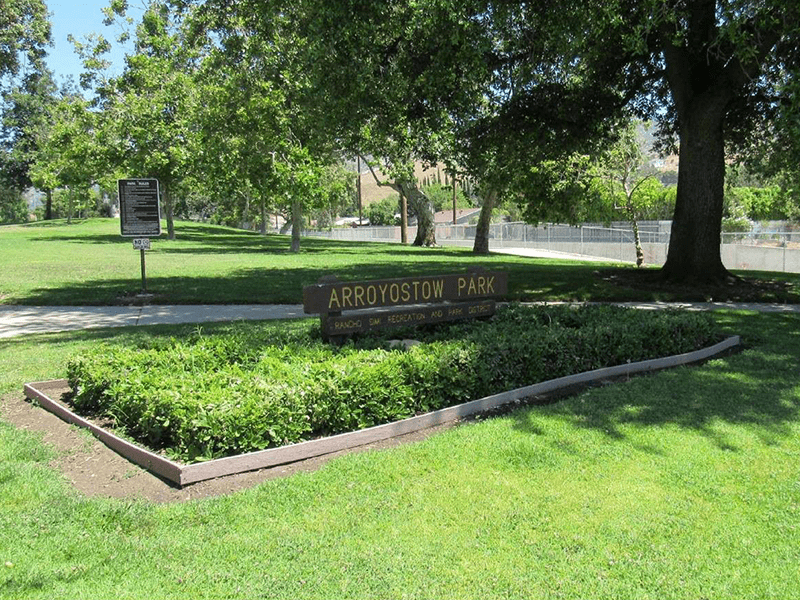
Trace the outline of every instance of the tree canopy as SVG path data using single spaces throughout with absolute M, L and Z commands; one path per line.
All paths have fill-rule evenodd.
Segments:
M 625 113 L 659 121 L 663 148 L 678 147 L 680 158 L 678 189 L 668 260 L 662 272 L 667 279 L 721 280 L 727 276 L 719 253 L 727 147 L 729 159 L 746 150 L 751 137 L 767 131 L 778 116 L 790 120 L 798 114 L 792 92 L 800 72 L 800 7 L 792 1 L 656 0 L 600 0 L 579 3 L 567 11 L 555 3 L 474 2 L 472 18 L 488 22 L 483 29 L 492 36 L 487 63 L 495 65 L 495 76 L 485 95 L 498 100 L 493 119 L 508 126 L 500 130 L 508 147 L 522 151 L 539 148 L 571 149 L 571 141 L 598 139 L 612 132 Z M 788 128 L 787 135 L 768 136 L 769 148 L 781 148 L 781 137 L 797 139 Z
M 244 218 L 256 203 L 263 224 L 267 206 L 289 212 L 298 229 L 304 211 L 330 201 L 329 191 L 341 187 L 329 166 L 337 157 L 367 155 L 381 161 L 386 181 L 411 203 L 424 224 L 432 204 L 411 174 L 413 161 L 442 164 L 451 174 L 470 179 L 483 201 L 476 251 L 495 205 L 507 198 L 523 204 L 528 218 L 576 220 L 594 200 L 581 173 L 616 138 L 633 117 L 657 122 L 659 148 L 680 153 L 680 170 L 665 278 L 722 281 L 728 276 L 719 256 L 726 170 L 732 161 L 741 161 L 798 194 L 800 187 L 800 101 L 800 6 L 793 0 L 588 0 L 568 7 L 549 1 L 531 3 L 502 0 L 344 0 L 329 3 L 307 0 L 161 0 L 150 2 L 135 33 L 135 49 L 122 76 L 101 81 L 91 119 L 79 122 L 114 152 L 100 153 L 95 146 L 86 146 L 109 171 L 119 167 L 161 179 L 166 191 L 185 184 L 230 196 L 213 200 Z M 48 35 L 42 2 L 10 2 L 17 45 L 0 36 L 0 74 L 15 72 L 22 51 L 40 57 Z M 82 83 L 93 84 L 109 43 L 97 37 L 83 49 L 88 72 Z M 126 1 L 114 0 L 106 11 L 109 18 L 125 14 Z M 73 99 L 59 114 L 74 115 L 81 105 Z M 421 234 L 416 243 L 433 243 L 434 239 Z
M 4 0 L 0 8 L 0 80 L 7 75 L 15 75 L 19 72 L 21 61 L 27 60 L 30 65 L 35 65 L 41 62 L 46 54 L 46 46 L 50 44 L 51 34 L 51 28 L 46 5 L 44 0 Z

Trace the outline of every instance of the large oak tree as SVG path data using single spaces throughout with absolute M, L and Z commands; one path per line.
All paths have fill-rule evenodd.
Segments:
M 31 165 L 36 161 L 41 149 L 42 141 L 47 136 L 52 125 L 50 110 L 58 100 L 57 87 L 53 79 L 53 74 L 44 67 L 32 71 L 24 76 L 19 84 L 2 93 L 2 110 L 0 140 L 0 181 L 4 185 L 17 190 L 22 191 L 33 185 L 30 174 Z M 45 219 L 52 219 L 52 197 L 49 189 L 45 189 L 47 196 Z
M 793 0 L 589 0 L 568 7 L 554 2 L 474 2 L 474 18 L 484 21 L 492 36 L 492 50 L 487 57 L 497 73 L 510 72 L 510 77 L 495 77 L 486 95 L 496 100 L 497 121 L 506 123 L 506 143 L 535 149 L 541 140 L 552 141 L 554 134 L 567 145 L 581 137 L 603 137 L 626 111 L 659 121 L 665 148 L 676 142 L 680 157 L 678 191 L 668 258 L 661 274 L 668 280 L 723 281 L 728 275 L 720 257 L 720 238 L 727 150 L 745 149 L 751 137 L 770 130 L 765 125 L 788 104 L 795 106 L 791 92 L 800 72 L 800 6 Z
M 770 115 L 773 106 L 780 102 L 781 86 L 799 74 L 798 47 L 800 32 L 798 4 L 794 2 L 728 2 L 717 0 L 649 3 L 649 12 L 639 17 L 643 39 L 641 51 L 649 50 L 650 63 L 645 63 L 653 77 L 653 89 L 667 99 L 668 114 L 661 122 L 673 128 L 679 139 L 680 165 L 677 198 L 670 245 L 663 273 L 668 279 L 721 280 L 727 275 L 720 258 L 720 240 L 727 144 L 758 133 L 757 124 Z

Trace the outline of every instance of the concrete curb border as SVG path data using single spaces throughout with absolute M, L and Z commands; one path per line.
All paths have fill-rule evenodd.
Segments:
M 38 388 L 60 384 L 66 385 L 66 380 L 59 380 L 24 384 L 25 397 L 39 402 L 42 407 L 65 421 L 87 429 L 108 446 L 132 462 L 180 486 L 228 475 L 294 462 L 356 447 L 452 422 L 474 414 L 491 410 L 521 399 L 558 390 L 579 384 L 587 384 L 609 378 L 664 369 L 689 364 L 710 358 L 740 344 L 740 336 L 732 336 L 713 346 L 689 353 L 610 367 L 563 377 L 501 393 L 403 420 L 343 434 L 250 453 L 187 465 L 176 463 L 125 440 L 89 422 L 50 398 Z

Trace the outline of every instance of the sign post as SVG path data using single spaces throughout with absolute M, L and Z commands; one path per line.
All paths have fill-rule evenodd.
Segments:
M 160 200 L 158 180 L 154 179 L 123 179 L 118 181 L 118 185 L 120 208 L 120 215 L 121 237 L 133 237 L 133 247 L 140 250 L 142 285 L 142 292 L 147 294 L 145 256 L 145 251 L 150 249 L 150 238 L 161 236 L 160 211 Z
M 142 277 L 142 293 L 147 293 L 146 276 L 145 255 L 145 251 L 150 249 L 150 238 L 133 238 L 133 248 L 140 250 L 141 273 Z

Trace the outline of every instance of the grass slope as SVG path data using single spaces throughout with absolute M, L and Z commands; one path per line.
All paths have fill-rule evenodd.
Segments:
M 271 482 L 232 496 L 168 506 L 81 498 L 48 467 L 49 449 L 31 434 L 0 424 L 0 596 L 12 598 L 477 598 L 800 598 L 800 462 L 800 316 L 724 313 L 719 316 L 728 331 L 742 334 L 747 348 L 740 354 L 588 391 L 550 406 L 527 408 L 503 417 L 462 426 L 414 445 L 338 458 L 320 471 Z M 131 331 L 59 334 L 0 344 L 0 358 L 20 376 L 57 376 L 63 357 L 100 336 L 168 336 L 180 331 L 174 327 Z M 51 349 L 41 365 L 33 360 L 44 342 Z
M 334 274 L 345 280 L 366 280 L 426 274 L 459 273 L 477 265 L 509 273 L 509 300 L 629 300 L 735 298 L 729 290 L 674 290 L 659 288 L 651 282 L 629 285 L 630 276 L 637 270 L 614 263 L 589 263 L 525 258 L 504 255 L 474 256 L 469 249 L 452 247 L 420 248 L 397 244 L 340 242 L 311 238 L 303 239 L 301 253 L 291 254 L 286 236 L 266 235 L 195 223 L 178 222 L 176 240 L 157 239 L 146 255 L 147 287 L 156 296 L 153 302 L 161 304 L 262 304 L 302 303 L 302 286 L 316 283 L 322 276 Z M 141 287 L 139 252 L 133 250 L 129 239 L 120 238 L 117 219 L 94 219 L 70 225 L 59 221 L 0 227 L 0 253 L 7 268 L 0 270 L 0 303 L 38 305 L 109 305 L 132 302 Z M 769 276 L 781 282 L 747 300 L 798 301 L 798 276 Z

